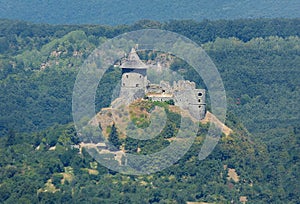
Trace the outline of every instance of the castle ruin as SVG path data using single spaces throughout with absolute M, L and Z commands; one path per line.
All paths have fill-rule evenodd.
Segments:
M 174 81 L 172 86 L 169 82 L 161 81 L 160 84 L 151 84 L 147 79 L 147 70 L 148 66 L 141 61 L 134 48 L 132 48 L 126 59 L 121 63 L 122 75 L 120 97 L 124 98 L 128 104 L 136 99 L 145 97 L 153 101 L 168 101 L 173 100 L 175 105 L 183 109 L 188 111 L 195 119 L 200 120 L 204 118 L 206 113 L 205 93 L 205 89 L 196 89 L 195 83 L 187 80 L 180 80 L 176 82 Z

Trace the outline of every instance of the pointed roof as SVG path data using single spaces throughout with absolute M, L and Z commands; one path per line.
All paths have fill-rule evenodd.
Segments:
M 121 65 L 120 67 L 123 68 L 142 69 L 147 69 L 147 65 L 142 62 L 137 54 L 135 49 L 133 48 L 132 47 L 131 51 L 126 59 Z

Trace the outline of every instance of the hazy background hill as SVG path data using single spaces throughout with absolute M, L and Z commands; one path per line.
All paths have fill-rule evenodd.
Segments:
M 150 1 L 142 0 L 129 0 L 125 1 L 119 0 L 110 0 L 112 1 L 98 0 L 83 1 L 75 0 L 66 0 L 62 1 L 56 0 L 48 1 L 32 0 L 28 1 L 16 0 L 0 0 L 0 18 L 17 19 L 40 23 L 61 24 L 105 24 L 112 25 L 132 23 L 142 19 L 148 19 L 162 21 L 166 21 L 172 19 L 192 19 L 196 20 L 211 19 L 227 19 L 250 18 L 276 18 L 280 17 L 291 18 L 300 17 L 299 11 L 300 5 L 300 1 L 296 0 L 283 1 L 259 0 L 229 0 L 225 1 L 221 0 L 192 0 L 186 1 L 172 0 L 164 1 L 154 0 Z

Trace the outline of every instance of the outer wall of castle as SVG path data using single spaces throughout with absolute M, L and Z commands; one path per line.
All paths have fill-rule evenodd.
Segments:
M 174 100 L 175 104 L 183 109 L 188 110 L 191 115 L 198 120 L 200 120 L 204 118 L 206 113 L 205 94 L 205 90 L 203 89 L 191 89 L 189 90 L 180 90 L 174 91 Z

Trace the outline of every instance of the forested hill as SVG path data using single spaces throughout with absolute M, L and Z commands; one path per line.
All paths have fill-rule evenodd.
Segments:
M 0 0 L 0 18 L 24 20 L 39 23 L 62 24 L 100 24 L 115 25 L 132 23 L 142 19 L 148 19 L 160 21 L 166 21 L 172 19 L 182 20 L 187 19 L 199 20 L 208 19 L 212 20 L 221 19 L 256 18 L 279 18 L 277 17 L 291 18 L 300 17 L 299 12 L 300 2 L 296 0 L 283 1 L 239 0 L 191 0 L 187 1 L 173 0 L 163 1 L 155 0 L 151 1 L 143 0 L 129 0 L 125 1 L 119 0 L 107 1 L 103 0 L 91 1 L 68 0 L 60 1 L 59 0 L 45 1 L 34 0 L 28 1 L 22 1 Z
M 6 20 L 0 20 L 0 185 L 0 203 L 184 203 L 188 201 L 227 203 L 233 200 L 236 204 L 242 196 L 246 196 L 250 203 L 297 203 L 299 199 L 300 129 L 299 125 L 300 115 L 299 103 L 300 99 L 299 65 L 300 61 L 300 19 L 252 19 L 254 20 L 182 21 L 171 21 L 163 23 L 152 21 L 140 21 L 131 25 L 113 26 L 89 25 L 48 25 Z M 203 47 L 217 67 L 223 80 L 227 96 L 228 110 L 226 125 L 233 129 L 234 134 L 222 138 L 213 153 L 203 162 L 196 158 L 208 126 L 202 125 L 198 133 L 196 142 L 187 154 L 173 166 L 156 174 L 144 176 L 127 176 L 108 170 L 95 162 L 84 150 L 80 155 L 77 149 L 67 148 L 80 142 L 72 123 L 71 107 L 73 87 L 79 68 L 90 53 L 105 41 L 122 33 L 144 28 L 158 28 L 173 31 L 190 38 Z M 98 89 L 95 102 L 97 111 L 111 103 L 111 93 L 120 78 L 120 68 L 111 68 L 106 72 L 99 85 L 107 89 Z M 156 141 L 143 141 L 141 154 L 154 151 L 169 145 L 168 139 L 178 126 L 178 115 L 172 113 L 166 130 Z M 184 78 L 201 84 L 201 80 L 186 63 L 178 60 L 171 64 L 170 69 L 181 74 Z M 133 152 L 137 152 L 137 142 L 120 138 L 129 146 Z M 116 136 L 117 132 L 111 129 L 108 134 Z M 149 55 L 141 56 L 145 61 Z M 180 72 L 184 66 L 187 72 Z
M 72 31 L 81 30 L 85 32 L 87 36 L 103 37 L 110 38 L 114 37 L 122 33 L 140 29 L 155 28 L 172 31 L 183 35 L 200 44 L 213 41 L 217 38 L 224 38 L 235 37 L 245 42 L 254 38 L 274 36 L 282 37 L 284 38 L 290 36 L 300 36 L 300 18 L 290 19 L 279 19 L 252 19 L 247 20 L 243 19 L 235 20 L 223 20 L 213 21 L 205 20 L 200 22 L 189 20 L 173 20 L 163 23 L 155 21 L 145 20 L 138 21 L 131 25 L 108 26 L 100 25 L 59 25 L 35 24 L 22 21 L 17 21 L 0 19 L 0 53 L 3 54 L 8 53 L 12 54 L 16 52 L 20 49 L 26 48 L 26 46 L 33 46 L 29 43 L 28 45 L 24 42 L 17 46 L 13 46 L 17 43 L 17 38 L 33 38 L 39 42 L 33 42 L 39 48 L 52 39 L 60 38 Z
M 218 64 L 219 68 L 224 67 L 224 70 L 220 70 L 222 74 L 231 73 L 222 79 L 231 87 L 227 94 L 235 93 L 232 97 L 238 98 L 245 93 L 254 100 L 258 95 L 262 99 L 268 96 L 261 93 L 262 87 L 251 83 L 256 78 L 251 79 L 247 75 L 255 73 L 263 67 L 268 70 L 268 74 L 280 73 L 279 70 L 284 71 L 280 64 L 291 64 L 281 79 L 285 79 L 290 72 L 293 77 L 292 67 L 297 65 L 297 56 L 293 50 L 293 46 L 288 47 L 289 43 L 297 45 L 297 38 L 289 40 L 290 36 L 299 36 L 300 30 L 300 19 L 259 19 L 255 20 L 236 20 L 204 21 L 200 22 L 192 21 L 173 21 L 162 23 L 151 21 L 141 21 L 134 24 L 114 27 L 108 26 L 66 26 L 40 25 L 16 21 L 0 20 L 0 36 L 1 78 L 6 88 L 1 89 L 3 98 L 0 133 L 13 127 L 17 131 L 25 130 L 30 131 L 32 126 L 39 129 L 57 122 L 71 122 L 70 111 L 70 99 L 72 86 L 76 71 L 66 70 L 66 66 L 72 67 L 79 66 L 83 59 L 78 59 L 71 55 L 74 50 L 81 51 L 85 57 L 106 38 L 111 38 L 121 33 L 144 28 L 159 28 L 169 30 L 184 35 L 200 44 L 215 42 L 210 46 L 206 46 L 210 55 Z M 39 88 L 49 86 L 35 83 L 50 83 L 54 80 L 50 77 L 57 78 L 57 90 L 53 87 L 53 93 L 64 93 L 66 105 L 61 102 L 55 101 L 57 113 L 51 109 L 44 110 L 37 108 L 51 102 L 36 100 L 43 92 L 30 89 L 31 86 Z M 55 60 L 52 51 L 69 50 L 68 54 L 59 56 L 60 63 L 57 69 L 47 69 L 38 75 L 31 73 L 32 70 L 39 70 L 43 63 Z M 275 52 L 272 48 L 273 44 L 283 43 L 275 55 L 288 56 L 279 58 L 280 63 L 275 62 L 271 53 Z M 240 85 L 249 82 L 257 93 L 251 93 L 247 90 L 241 90 Z M 12 87 L 6 83 L 14 78 L 22 89 L 16 89 L 17 83 L 10 82 Z M 47 117 L 47 122 L 37 114 L 42 110 Z M 242 41 L 237 44 L 232 45 L 232 37 Z M 265 61 L 253 62 L 252 58 L 261 59 L 265 55 Z M 41 97 L 40 100 L 56 100 L 56 96 L 49 98 Z M 62 75 L 64 71 L 69 80 L 63 80 Z M 243 60 L 247 60 L 248 65 L 239 65 Z M 269 36 L 276 36 L 281 38 L 269 40 Z M 244 80 L 234 84 L 230 81 L 237 82 L 236 78 Z M 31 97 L 21 97 L 24 94 L 34 95 Z M 22 118 L 24 122 L 20 123 L 15 118 Z M 264 43 L 271 43 L 265 47 L 261 47 Z M 239 57 L 239 53 L 243 56 L 235 60 L 234 56 Z M 8 106 L 7 101 L 15 101 Z M 25 98 L 34 100 L 25 102 Z M 260 47 L 255 45 L 261 41 Z M 241 49 L 244 49 L 244 54 L 240 53 Z M 287 60 L 294 56 L 295 60 Z M 245 67 L 241 74 L 241 66 Z M 30 77 L 24 81 L 24 76 Z M 245 80 L 240 76 L 247 76 Z M 267 77 L 262 82 L 271 78 Z M 33 84 L 29 85 L 32 78 Z M 61 74 L 55 74 L 58 70 Z M 62 85 L 67 83 L 71 86 Z M 248 42 L 247 45 L 241 42 Z M 40 82 L 41 77 L 45 78 Z M 27 118 L 31 118 L 29 123 Z M 278 70 L 273 72 L 270 70 Z
M 285 127 L 296 123 L 298 110 L 295 104 L 299 95 L 298 91 L 299 81 L 297 75 L 299 60 L 298 49 L 300 30 L 300 19 L 257 19 L 253 20 L 234 20 L 204 21 L 200 22 L 192 21 L 172 21 L 164 23 L 152 21 L 140 21 L 132 25 L 117 26 L 113 27 L 109 26 L 92 25 L 80 26 L 76 25 L 68 26 L 39 25 L 24 22 L 5 20 L 0 21 L 1 95 L 4 99 L 1 100 L 0 131 L 2 133 L 12 129 L 16 131 L 29 131 L 41 129 L 50 126 L 55 123 L 66 123 L 71 121 L 71 93 L 77 70 L 86 56 L 106 38 L 111 38 L 125 32 L 146 28 L 157 28 L 169 30 L 184 35 L 198 43 L 202 44 L 219 69 L 226 87 L 232 110 L 242 118 L 245 125 L 252 131 L 259 133 L 266 131 L 271 131 L 270 127 Z M 53 67 L 38 73 L 34 71 L 48 66 Z M 80 51 L 81 57 L 72 55 L 76 51 Z M 235 107 L 236 100 L 241 100 L 240 105 Z M 276 98 L 272 94 L 275 90 L 278 94 Z M 103 104 L 107 104 L 106 99 L 101 99 Z M 59 56 L 55 56 L 59 52 L 64 53 Z M 285 95 L 279 94 L 285 91 Z M 55 79 L 56 83 L 51 82 Z

